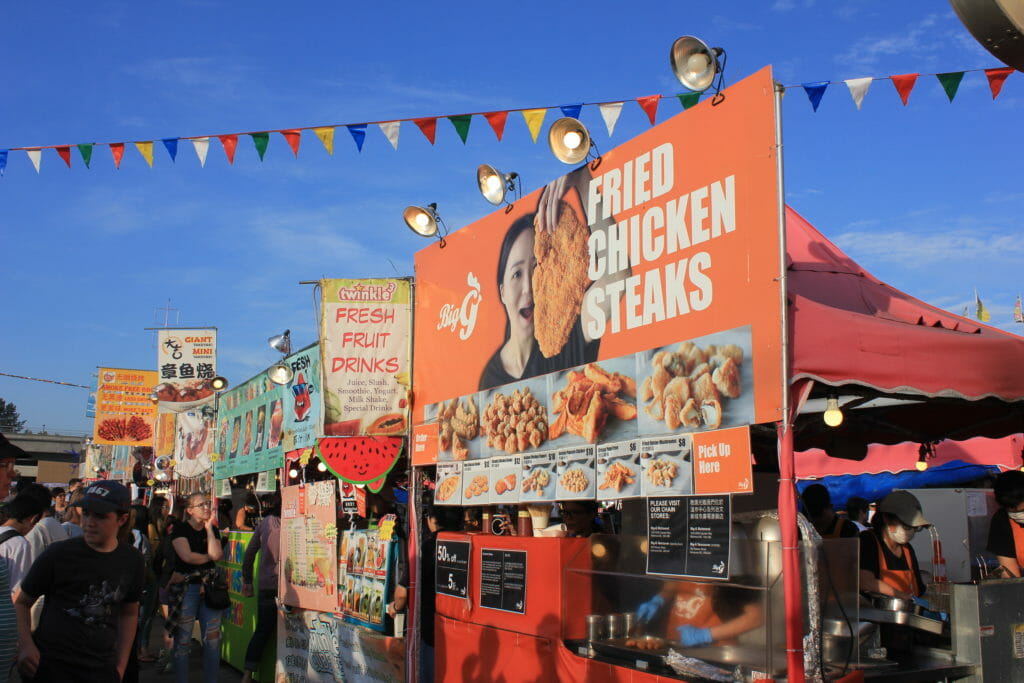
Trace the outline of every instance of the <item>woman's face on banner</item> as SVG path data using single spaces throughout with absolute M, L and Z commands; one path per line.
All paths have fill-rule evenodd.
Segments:
M 534 238 L 534 230 L 525 230 L 516 238 L 510 251 L 502 281 L 500 294 L 510 325 L 511 334 L 515 337 L 532 336 L 534 327 L 534 304 L 532 290 L 532 275 L 537 263 L 533 254 Z

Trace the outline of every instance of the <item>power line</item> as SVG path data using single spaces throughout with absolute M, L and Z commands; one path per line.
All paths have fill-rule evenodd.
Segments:
M 66 382 L 55 380 L 30 377 L 0 372 L 0 376 L 2 376 L 20 379 L 40 382 L 88 389 L 92 389 L 89 386 Z

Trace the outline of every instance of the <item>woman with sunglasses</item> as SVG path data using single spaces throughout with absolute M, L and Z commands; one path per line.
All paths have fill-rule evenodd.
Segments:
M 187 499 L 184 522 L 174 525 L 171 535 L 171 543 L 175 553 L 174 571 L 168 586 L 170 613 L 166 628 L 174 637 L 174 668 L 177 683 L 188 683 L 188 661 L 193 624 L 198 617 L 203 645 L 202 655 L 203 679 L 206 683 L 215 683 L 218 679 L 220 656 L 220 627 L 223 610 L 208 607 L 203 598 L 204 582 L 210 581 L 217 571 L 216 562 L 222 558 L 223 552 L 218 530 L 213 523 L 213 511 L 211 499 L 198 492 Z

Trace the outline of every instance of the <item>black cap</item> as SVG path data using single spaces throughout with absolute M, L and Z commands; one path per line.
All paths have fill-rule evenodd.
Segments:
M 131 504 L 130 492 L 125 486 L 115 481 L 104 480 L 95 482 L 87 486 L 83 497 L 77 502 L 73 504 L 87 510 L 99 512 L 128 512 Z

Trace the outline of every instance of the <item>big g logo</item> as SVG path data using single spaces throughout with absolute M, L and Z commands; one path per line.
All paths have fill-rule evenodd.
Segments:
M 454 333 L 458 333 L 460 340 L 466 340 L 471 336 L 475 328 L 479 305 L 482 299 L 480 282 L 473 272 L 468 272 L 467 277 L 467 284 L 470 288 L 462 300 L 461 305 L 457 307 L 451 304 L 445 304 L 440 311 L 440 317 L 437 330 L 448 328 Z

